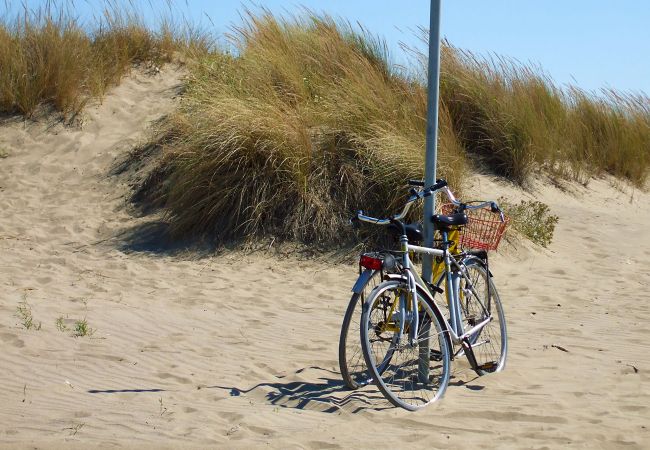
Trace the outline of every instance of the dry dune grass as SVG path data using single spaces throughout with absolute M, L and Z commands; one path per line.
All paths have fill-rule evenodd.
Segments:
M 214 38 L 185 22 L 163 19 L 152 29 L 134 4 L 106 0 L 103 12 L 91 27 L 83 25 L 71 11 L 71 3 L 46 2 L 43 8 L 0 19 L 0 112 L 32 116 L 40 105 L 50 105 L 70 118 L 76 115 L 90 98 L 100 97 L 136 64 L 161 65 L 183 52 L 190 71 L 179 111 L 163 121 L 150 145 L 164 149 L 164 159 L 143 184 L 151 202 L 165 207 L 175 236 L 211 236 L 220 241 L 271 234 L 277 237 L 305 242 L 340 243 L 353 237 L 346 220 L 358 208 L 383 215 L 402 204 L 406 179 L 422 177 L 426 117 L 425 56 L 415 53 L 421 64 L 401 69 L 391 63 L 385 43 L 363 29 L 307 10 L 295 17 L 276 17 L 266 10 L 245 11 L 243 22 L 228 35 L 233 51 L 216 49 Z M 572 87 L 559 88 L 541 69 L 503 58 L 478 56 L 444 43 L 441 85 L 439 173 L 460 193 L 468 170 L 487 170 L 524 185 L 539 169 L 561 178 L 587 183 L 592 176 L 608 172 L 644 187 L 650 163 L 650 99 L 644 94 L 629 94 L 607 89 L 598 95 Z
M 415 53 L 420 69 L 410 71 L 392 66 L 384 41 L 344 22 L 306 11 L 298 17 L 279 18 L 262 9 L 259 13 L 247 12 L 243 23 L 229 35 L 235 52 L 206 54 L 192 66 L 183 105 L 160 129 L 157 141 L 165 150 L 164 164 L 146 184 L 157 185 L 155 201 L 166 208 L 176 236 L 209 235 L 221 240 L 267 234 L 303 241 L 337 243 L 352 236 L 346 220 L 355 209 L 362 208 L 381 215 L 395 209 L 403 200 L 406 179 L 422 177 L 426 110 L 425 55 Z M 648 97 L 607 91 L 601 97 L 572 88 L 561 89 L 540 69 L 498 57 L 483 58 L 444 43 L 442 69 L 439 173 L 461 192 L 469 164 L 525 185 L 535 171 L 542 169 L 557 177 L 587 182 L 591 176 L 608 172 L 642 186 L 648 173 L 650 135 Z
M 210 234 L 222 239 L 271 233 L 279 237 L 309 242 L 339 242 L 349 237 L 347 222 L 351 211 L 361 207 L 379 214 L 396 207 L 403 201 L 405 179 L 422 177 L 427 92 L 421 83 L 398 72 L 389 64 L 383 42 L 329 17 L 305 16 L 284 20 L 264 12 L 259 15 L 248 14 L 246 22 L 229 36 L 238 56 L 213 53 L 191 66 L 191 75 L 180 111 L 168 119 L 160 132 L 160 140 L 166 151 L 165 163 L 170 176 L 161 194 L 177 234 Z M 466 159 L 451 127 L 449 117 L 443 110 L 439 172 L 459 188 Z
M 480 155 L 485 163 L 495 172 L 524 185 L 534 170 L 541 167 L 552 175 L 585 183 L 593 176 L 607 173 L 624 178 L 639 186 L 644 186 L 650 164 L 650 99 L 644 94 L 629 94 L 607 89 L 596 95 L 571 86 L 561 89 L 539 68 L 500 57 L 481 57 L 448 45 L 444 47 L 441 95 L 452 117 L 454 128 L 459 140 L 468 152 Z
M 0 113 L 16 113 L 29 117 L 42 105 L 49 105 L 69 118 L 79 113 L 90 98 L 103 96 L 109 87 L 116 84 L 136 64 L 158 65 L 171 61 L 176 51 L 206 51 L 212 46 L 209 36 L 186 24 L 178 25 L 167 19 L 162 19 L 156 31 L 147 26 L 143 16 L 134 7 L 124 3 L 105 1 L 103 10 L 91 25 L 83 24 L 74 11 L 74 2 L 48 2 L 39 8 L 30 10 L 26 5 L 20 14 L 13 16 L 8 13 L 8 6 L 0 21 Z

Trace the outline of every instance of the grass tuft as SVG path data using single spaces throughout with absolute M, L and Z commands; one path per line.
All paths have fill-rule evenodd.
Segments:
M 572 86 L 562 89 L 540 68 L 497 56 L 482 57 L 456 48 L 446 43 L 442 51 L 441 96 L 447 106 L 460 142 L 469 154 L 476 156 L 483 168 L 521 184 L 526 184 L 534 170 L 540 168 L 557 177 L 586 183 L 590 177 L 606 173 L 626 179 L 640 187 L 645 186 L 650 166 L 650 99 L 644 94 L 629 94 L 610 89 L 597 93 L 589 93 Z
M 65 319 L 62 317 L 64 316 L 61 316 L 57 318 L 55 324 L 58 331 L 63 332 L 67 331 L 68 329 L 67 325 L 65 323 Z
M 90 327 L 85 317 L 84 319 L 79 320 L 75 321 L 73 332 L 73 337 L 80 337 L 91 336 L 94 334 L 95 330 Z
M 23 327 L 27 330 L 32 330 L 32 329 L 37 331 L 41 330 L 42 323 L 40 322 L 36 323 L 33 317 L 31 307 L 26 300 L 26 296 L 23 296 L 23 300 L 19 304 L 17 308 L 16 313 Z

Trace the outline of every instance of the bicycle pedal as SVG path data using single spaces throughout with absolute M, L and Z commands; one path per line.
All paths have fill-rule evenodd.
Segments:
M 491 371 L 496 369 L 498 365 L 497 366 L 497 362 L 493 361 L 491 361 L 481 365 L 478 367 L 480 370 Z
M 425 282 L 428 288 L 432 291 L 441 294 L 445 291 L 444 290 L 438 286 L 432 284 L 425 280 Z
M 442 353 L 439 351 L 435 350 L 431 350 L 430 353 L 430 358 L 429 356 L 430 361 L 435 361 L 437 362 L 442 360 Z

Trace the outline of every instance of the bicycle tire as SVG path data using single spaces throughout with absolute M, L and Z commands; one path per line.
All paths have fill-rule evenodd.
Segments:
M 359 337 L 360 321 L 364 301 L 370 293 L 377 285 L 381 283 L 381 273 L 377 270 L 368 280 L 359 293 L 353 293 L 347 307 L 341 329 L 339 341 L 339 365 L 341 376 L 347 388 L 354 390 L 371 382 L 364 360 Z
M 379 304 L 384 304 L 383 319 L 387 317 L 385 312 L 408 287 L 403 281 L 391 280 L 382 283 L 374 289 L 364 304 L 360 330 L 360 338 L 364 357 L 370 376 L 384 396 L 394 405 L 412 411 L 420 409 L 442 398 L 449 382 L 450 372 L 450 349 L 448 339 L 435 305 L 419 291 L 417 297 L 420 325 L 417 339 L 422 345 L 413 346 L 408 343 L 408 335 L 406 331 L 400 340 L 398 328 L 395 324 L 388 328 L 386 322 L 381 322 L 382 315 L 376 316 L 372 313 L 381 313 L 383 309 L 375 306 Z M 375 343 L 390 342 L 387 349 Z M 382 357 L 381 363 L 375 362 Z M 390 354 L 390 361 L 385 360 Z M 426 361 L 426 366 L 421 365 Z
M 470 343 L 477 363 L 474 370 L 480 375 L 502 371 L 505 367 L 507 356 L 507 331 L 504 310 L 498 292 L 484 262 L 480 258 L 470 257 L 463 260 L 461 264 L 464 268 L 466 277 L 461 278 L 461 291 L 467 287 L 468 280 L 473 287 L 473 291 L 482 298 L 477 298 L 475 294 L 464 295 L 460 302 L 463 321 L 463 325 L 469 329 L 473 326 L 483 321 L 490 315 L 492 319 L 487 325 L 468 338 Z

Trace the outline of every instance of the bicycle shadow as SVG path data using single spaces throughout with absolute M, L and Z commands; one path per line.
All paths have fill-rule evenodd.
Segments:
M 343 411 L 357 413 L 366 410 L 382 410 L 391 408 L 381 393 L 373 385 L 350 391 L 341 380 L 327 377 L 319 377 L 317 382 L 298 381 L 278 382 L 263 382 L 248 388 L 244 388 L 214 385 L 207 388 L 227 390 L 230 396 L 248 396 L 265 401 L 277 407 L 317 411 L 327 413 L 335 413 Z M 336 373 L 319 367 L 312 366 L 308 369 L 313 369 Z M 296 373 L 301 373 L 308 368 L 296 371 Z

